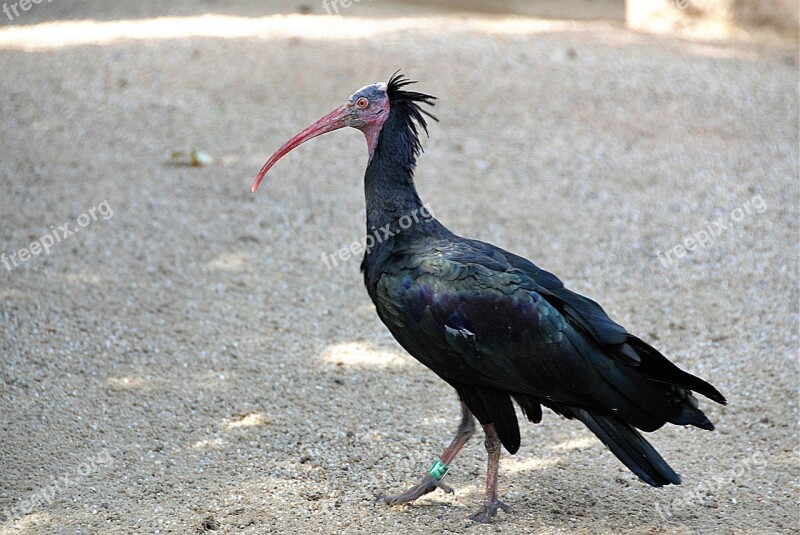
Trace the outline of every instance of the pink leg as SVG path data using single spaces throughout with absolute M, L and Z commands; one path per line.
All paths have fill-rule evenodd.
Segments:
M 501 450 L 501 442 L 492 423 L 491 424 L 482 425 L 485 433 L 485 446 L 488 456 L 486 486 L 486 491 L 483 504 L 479 509 L 469 516 L 471 520 L 481 523 L 490 523 L 492 519 L 496 514 L 498 509 L 501 509 L 508 513 L 512 511 L 511 508 L 497 499 L 497 486 L 500 454 Z
M 437 488 L 440 488 L 448 493 L 454 493 L 453 489 L 435 478 L 430 474 L 426 474 L 418 484 L 403 492 L 395 495 L 381 495 L 378 499 L 389 505 L 397 505 L 407 503 L 417 499 L 423 495 L 431 492 Z M 475 429 L 474 419 L 466 405 L 461 402 L 462 418 L 455 437 L 439 458 L 443 463 L 449 465 L 474 433 Z

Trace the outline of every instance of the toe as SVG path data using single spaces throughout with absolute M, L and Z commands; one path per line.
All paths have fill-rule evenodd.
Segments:
M 513 508 L 502 502 L 498 500 L 497 500 L 496 504 L 497 508 L 499 508 L 503 510 L 503 511 L 507 513 L 511 513 L 513 512 Z
M 486 524 L 491 523 L 493 514 L 492 516 L 487 508 L 482 508 L 467 517 L 474 522 Z
M 497 514 L 498 509 L 502 509 L 505 513 L 510 513 L 514 510 L 509 506 L 498 500 L 496 500 L 490 504 L 483 504 L 478 510 L 471 514 L 468 518 L 478 523 L 491 523 L 493 517 Z

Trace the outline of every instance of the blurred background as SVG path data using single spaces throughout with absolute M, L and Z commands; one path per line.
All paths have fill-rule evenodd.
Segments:
M 36 24 L 45 21 L 90 19 L 94 20 L 135 19 L 161 16 L 182 17 L 214 13 L 232 16 L 255 17 L 277 14 L 335 15 L 361 17 L 428 16 L 438 14 L 470 13 L 571 20 L 603 20 L 621 22 L 632 28 L 666 32 L 671 31 L 690 32 L 697 36 L 743 35 L 747 32 L 776 32 L 790 37 L 798 35 L 798 4 L 790 0 L 722 0 L 500 0 L 489 2 L 474 0 L 401 0 L 377 2 L 373 0 L 330 0 L 326 1 L 278 0 L 268 2 L 261 0 L 217 0 L 158 2 L 144 1 L 128 6 L 107 6 L 99 13 L 95 2 L 88 0 L 55 1 L 41 0 L 47 9 L 35 7 L 39 2 L 30 2 L 7 2 L 8 9 L 3 10 L 9 22 L 20 24 Z
M 375 506 L 377 494 L 405 489 L 425 471 L 458 425 L 455 393 L 400 349 L 374 314 L 354 258 L 331 265 L 330 257 L 364 235 L 363 173 L 368 158 L 362 135 L 352 130 L 314 139 L 281 160 L 255 195 L 249 185 L 266 158 L 288 138 L 341 103 L 354 91 L 402 69 L 422 91 L 439 97 L 415 178 L 422 198 L 448 228 L 526 256 L 604 306 L 611 316 L 688 370 L 713 382 L 731 401 L 727 408 L 705 405 L 717 432 L 669 427 L 647 437 L 684 478 L 683 486 L 654 490 L 640 483 L 583 427 L 548 413 L 540 425 L 523 425 L 522 450 L 501 460 L 500 493 L 516 512 L 497 516 L 494 530 L 512 533 L 794 533 L 798 512 L 798 170 L 798 2 L 787 0 L 671 0 L 411 1 L 365 0 L 189 1 L 5 0 L 0 5 L 0 469 L 0 533 L 434 533 L 464 530 L 482 491 L 485 458 L 481 439 L 470 442 L 447 477 L 457 494 L 432 493 L 406 509 Z

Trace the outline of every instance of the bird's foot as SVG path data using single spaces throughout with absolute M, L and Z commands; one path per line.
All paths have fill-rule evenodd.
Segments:
M 449 494 L 453 494 L 454 490 L 449 486 L 436 479 L 427 473 L 418 484 L 411 488 L 401 493 L 394 495 L 383 495 L 379 496 L 378 500 L 383 502 L 388 505 L 398 505 L 411 502 L 424 495 L 433 491 L 438 488 Z
M 511 513 L 513 509 L 499 500 L 495 499 L 487 503 L 484 503 L 478 510 L 471 514 L 468 518 L 478 523 L 491 523 L 492 519 L 497 513 L 498 509 L 502 509 L 505 513 Z

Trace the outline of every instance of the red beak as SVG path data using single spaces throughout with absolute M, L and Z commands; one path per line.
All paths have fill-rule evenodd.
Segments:
M 298 146 L 308 140 L 328 132 L 347 126 L 348 110 L 345 106 L 340 106 L 311 125 L 290 139 L 279 148 L 267 161 L 261 169 L 255 179 L 252 186 L 252 191 L 255 192 L 264 177 L 273 165 L 285 155 Z

